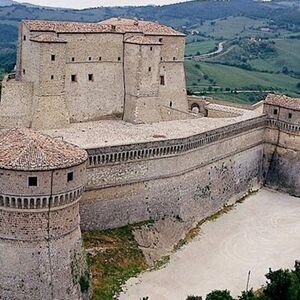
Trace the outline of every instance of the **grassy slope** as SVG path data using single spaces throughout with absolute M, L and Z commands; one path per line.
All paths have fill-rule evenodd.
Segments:
M 83 234 L 84 246 L 88 253 L 88 261 L 92 274 L 92 283 L 94 292 L 92 300 L 110 300 L 114 299 L 114 295 L 118 294 L 121 290 L 121 285 L 125 283 L 130 278 L 135 276 L 148 267 L 141 251 L 140 251 L 132 233 L 134 226 L 127 226 L 120 228 L 106 231 L 84 232 Z
M 208 40 L 206 41 L 196 42 L 187 44 L 185 53 L 187 56 L 196 55 L 199 51 L 201 55 L 202 54 L 208 53 L 214 51 L 216 46 L 217 46 L 217 42 L 213 40 Z
M 251 61 L 251 65 L 255 68 L 259 70 L 268 70 L 276 72 L 277 71 L 281 72 L 282 68 L 286 65 L 290 71 L 300 72 L 300 40 L 292 39 L 287 39 L 285 40 L 275 40 L 275 45 L 278 55 L 276 57 L 268 59 L 256 59 Z

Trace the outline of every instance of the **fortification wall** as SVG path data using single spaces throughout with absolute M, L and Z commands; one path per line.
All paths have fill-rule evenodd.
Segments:
M 271 120 L 268 123 L 268 127 L 266 130 L 266 138 L 267 144 L 265 148 L 265 153 L 267 160 L 267 168 L 266 185 L 272 188 L 277 189 L 298 197 L 300 196 L 300 178 L 299 174 L 300 166 L 300 125 L 292 125 L 283 121 Z
M 88 170 L 88 177 L 87 190 L 84 194 L 81 204 L 81 220 L 83 229 L 94 229 L 116 227 L 145 220 L 161 218 L 166 215 L 179 217 L 185 220 L 199 220 L 213 213 L 222 207 L 230 199 L 237 200 L 253 189 L 259 188 L 263 181 L 262 174 L 264 146 L 264 135 L 265 117 L 249 120 L 242 124 L 234 124 L 234 126 L 228 126 L 227 130 L 216 130 L 185 139 L 127 146 L 117 149 L 106 149 L 107 153 L 96 154 L 99 149 L 90 150 L 90 166 Z

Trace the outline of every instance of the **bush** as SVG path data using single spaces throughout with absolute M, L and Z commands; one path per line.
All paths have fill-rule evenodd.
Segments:
M 233 300 L 235 299 L 231 296 L 229 291 L 227 290 L 216 290 L 214 291 L 213 291 L 206 296 L 206 300 Z
M 188 300 L 202 300 L 202 297 L 200 296 L 196 296 L 192 295 L 194 296 L 189 296 L 185 299 Z

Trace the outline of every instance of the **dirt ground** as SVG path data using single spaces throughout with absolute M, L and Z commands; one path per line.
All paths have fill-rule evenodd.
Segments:
M 239 204 L 228 213 L 223 215 L 215 221 L 209 221 L 202 226 L 200 233 L 194 240 L 172 255 L 169 263 L 163 269 L 143 273 L 137 278 L 130 279 L 126 284 L 124 291 L 120 296 L 119 300 L 139 300 L 147 296 L 152 300 L 185 300 L 188 295 L 200 295 L 204 296 L 209 292 L 215 289 L 229 289 L 235 297 L 241 290 L 245 290 L 248 272 L 251 271 L 250 286 L 256 289 L 263 285 L 266 280 L 264 276 L 270 267 L 274 269 L 283 268 L 292 268 L 296 259 L 300 259 L 300 199 L 291 196 L 262 188 L 258 193 L 248 196 L 243 203 Z

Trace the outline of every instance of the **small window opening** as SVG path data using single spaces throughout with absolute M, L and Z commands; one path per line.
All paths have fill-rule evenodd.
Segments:
M 162 76 L 160 76 L 160 85 L 165 85 L 165 78 L 162 74 Z
M 55 79 L 54 78 L 54 75 L 51 75 L 51 80 Z
M 88 74 L 88 80 L 90 81 L 94 81 L 94 77 L 93 74 Z
M 173 57 L 173 61 L 177 60 L 176 59 L 176 57 Z
M 163 57 L 160 58 L 162 62 L 163 58 Z
M 74 177 L 74 173 L 73 172 L 69 172 L 68 174 L 67 172 L 67 182 L 73 181 Z
M 36 176 L 32 176 L 28 177 L 28 186 L 31 187 L 37 187 L 38 183 L 38 180 Z
M 72 57 L 71 61 L 74 62 L 75 61 L 75 57 Z
M 276 109 L 275 108 L 273 112 L 275 116 L 276 115 L 278 114 L 278 110 Z
M 159 38 L 159 42 L 163 42 L 163 38 Z
M 92 59 L 92 57 L 89 57 L 89 61 L 93 60 Z
M 118 61 L 121 61 L 121 57 L 118 57 Z
M 51 55 L 51 61 L 55 61 L 55 57 L 56 59 L 55 55 Z
M 170 104 L 169 104 L 172 109 L 173 106 L 173 101 L 170 101 Z
M 99 57 L 99 61 L 103 60 L 102 59 L 102 57 Z
M 150 47 L 150 51 L 154 50 L 153 49 L 153 47 Z
M 25 75 L 26 74 L 26 70 L 24 68 L 23 70 L 23 74 Z
M 24 35 L 23 40 L 26 41 L 26 37 L 27 39 L 26 35 Z
M 293 118 L 292 117 L 292 113 L 289 113 L 288 116 L 289 119 Z
M 77 75 L 71 75 L 71 81 L 73 82 L 77 82 Z
M 148 71 L 151 72 L 152 68 L 150 67 L 149 66 Z
M 116 26 L 115 25 L 111 25 L 112 30 L 116 31 L 114 30 L 116 30 Z

